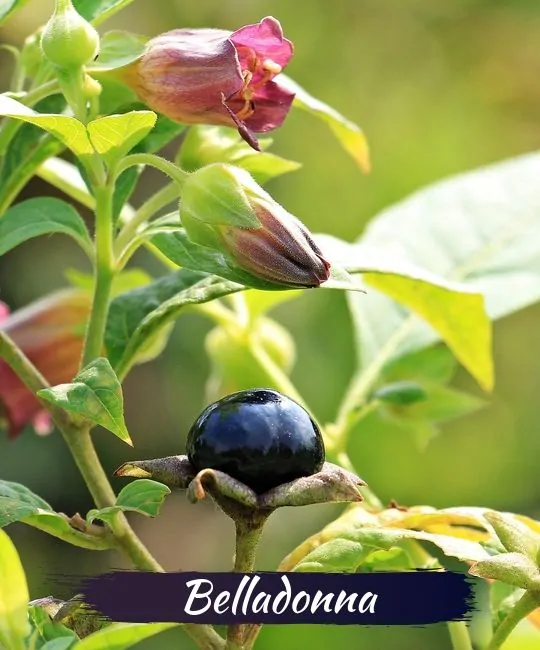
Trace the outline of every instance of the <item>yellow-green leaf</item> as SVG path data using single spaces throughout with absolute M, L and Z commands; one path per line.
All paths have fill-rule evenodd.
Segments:
M 25 650 L 25 640 L 30 631 L 27 612 L 29 596 L 25 574 L 17 551 L 13 543 L 7 534 L 0 530 L 0 646 L 4 645 L 8 650 Z

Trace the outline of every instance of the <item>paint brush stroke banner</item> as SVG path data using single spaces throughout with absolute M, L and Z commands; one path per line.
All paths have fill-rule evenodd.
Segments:
M 474 606 L 473 583 L 470 577 L 455 572 L 421 571 L 392 573 L 388 572 L 363 574 L 285 573 L 256 573 L 250 574 L 185 572 L 160 574 L 120 571 L 86 579 L 80 588 L 89 604 L 104 616 L 116 621 L 141 623 L 168 622 L 228 625 L 236 623 L 374 625 L 423 625 L 451 621 L 468 620 Z

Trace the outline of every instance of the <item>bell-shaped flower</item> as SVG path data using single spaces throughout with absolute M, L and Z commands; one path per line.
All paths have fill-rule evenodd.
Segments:
M 295 94 L 281 85 L 278 76 L 288 63 L 293 53 L 293 44 L 284 37 L 280 24 L 274 17 L 266 17 L 259 23 L 245 26 L 234 32 L 217 29 L 178 29 L 167 32 L 150 40 L 144 53 L 134 63 L 115 71 L 115 75 L 132 88 L 149 107 L 173 120 L 188 124 L 207 124 L 236 126 L 244 139 L 256 149 L 258 144 L 254 134 L 270 131 L 281 125 L 290 109 Z
M 75 289 L 67 289 L 55 293 L 10 314 L 6 306 L 0 303 L 0 330 L 7 334 L 48 381 L 53 385 L 69 382 L 77 374 L 82 350 L 85 324 L 89 314 L 91 298 L 87 292 Z M 50 420 L 37 399 L 25 386 L 9 366 L 0 358 L 0 414 L 7 421 L 9 437 L 16 437 L 26 425 L 33 424 L 37 433 L 44 434 L 51 430 Z

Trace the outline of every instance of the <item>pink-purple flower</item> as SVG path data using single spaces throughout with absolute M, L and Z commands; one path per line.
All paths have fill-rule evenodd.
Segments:
M 55 293 L 11 314 L 5 304 L 0 303 L 0 331 L 5 332 L 52 385 L 70 382 L 77 373 L 82 350 L 85 324 L 90 310 L 90 297 L 87 292 L 69 288 Z M 26 425 L 32 424 L 37 432 L 43 434 L 48 432 L 51 427 L 50 419 L 36 398 L 25 386 L 9 366 L 0 359 L 0 415 L 7 421 L 9 437 L 16 437 Z
M 280 126 L 289 112 L 294 97 L 293 93 L 280 84 L 279 75 L 292 57 L 293 45 L 283 34 L 280 23 L 274 17 L 266 17 L 259 23 L 245 26 L 232 33 L 217 29 L 175 29 L 150 40 L 143 55 L 134 63 L 119 71 L 120 78 L 130 86 L 149 107 L 173 120 L 188 124 L 207 124 L 236 126 L 243 138 L 257 149 L 258 145 L 254 134 L 270 131 Z

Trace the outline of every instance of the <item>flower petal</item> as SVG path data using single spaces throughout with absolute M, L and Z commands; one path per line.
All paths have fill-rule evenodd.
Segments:
M 282 29 L 279 21 L 272 17 L 265 17 L 260 23 L 252 24 L 243 27 L 233 33 L 230 38 L 235 46 L 252 48 L 263 63 L 267 58 L 276 63 L 283 68 L 287 65 L 293 54 L 293 44 L 288 39 L 284 38 Z

